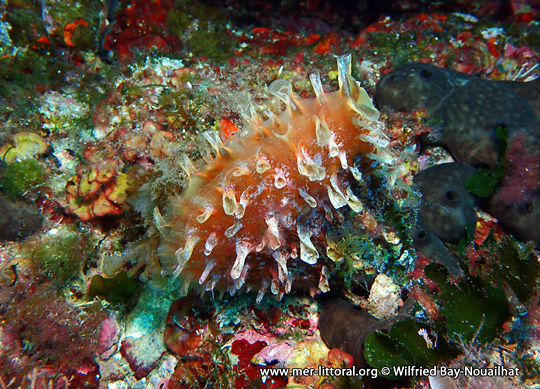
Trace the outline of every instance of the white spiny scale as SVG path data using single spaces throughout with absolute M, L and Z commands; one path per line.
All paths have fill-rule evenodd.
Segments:
M 278 79 L 273 81 L 268 88 L 269 93 L 270 93 L 282 101 L 287 105 L 291 104 L 290 103 L 290 99 L 292 86 L 289 80 Z
M 201 285 L 205 283 L 207 279 L 210 274 L 211 270 L 216 266 L 216 262 L 215 259 L 212 259 L 207 262 L 204 270 L 199 279 L 199 284 Z
M 261 252 L 264 248 L 266 245 L 266 244 L 265 240 L 261 240 L 261 242 L 255 247 L 255 251 L 257 252 Z
M 306 263 L 311 264 L 315 264 L 319 258 L 319 254 L 310 239 L 311 235 L 306 227 L 301 226 L 299 222 L 297 222 L 297 232 L 300 242 L 300 259 Z
M 297 99 L 294 95 L 290 81 L 281 79 L 273 81 L 269 88 L 269 92 L 285 103 L 287 108 L 291 114 L 295 111 L 297 111 L 299 107 L 295 100 Z
M 363 177 L 362 178 L 362 173 L 360 172 L 358 168 L 353 165 L 349 167 L 349 171 L 352 173 L 353 177 L 355 180 L 360 182 L 361 181 Z
M 282 169 L 276 169 L 276 171 L 274 181 L 274 185 L 277 189 L 281 189 L 286 186 L 287 182 L 287 178 L 286 178 L 285 174 Z
M 267 155 L 257 153 L 256 156 L 256 171 L 261 174 L 265 172 L 271 168 L 271 166 L 266 156 Z
M 350 187 L 347 187 L 346 191 L 347 197 L 347 203 L 352 210 L 357 213 L 362 212 L 363 210 L 363 205 L 360 199 L 354 195 Z
M 305 189 L 299 187 L 298 190 L 300 195 L 312 209 L 317 207 L 317 202 L 315 198 L 310 195 L 309 194 Z
M 249 200 L 250 194 L 253 194 L 257 192 L 255 191 L 252 192 L 253 186 L 250 186 L 244 190 L 241 195 L 238 204 L 238 209 L 235 214 L 235 218 L 239 219 L 243 218 L 246 209 L 250 201 Z
M 240 197 L 239 203 L 246 208 L 248 204 L 250 204 L 253 200 L 257 199 L 260 194 L 265 190 L 264 182 L 260 181 L 258 185 L 251 185 L 246 188 L 242 193 Z
M 373 131 L 372 133 L 368 134 L 361 134 L 359 135 L 359 139 L 367 143 L 369 143 L 377 147 L 378 148 L 386 148 L 389 144 L 390 140 L 385 134 L 381 132 L 376 135 Z M 376 136 L 371 136 L 374 135 Z
M 272 130 L 272 134 L 277 138 L 287 141 L 289 140 L 290 132 L 290 122 L 287 123 L 286 127 L 281 120 L 274 114 L 270 111 L 265 111 L 265 112 L 269 118 L 273 123 L 275 128 L 281 130 L 285 130 L 284 134 L 276 131 L 277 130 Z
M 339 155 L 340 151 L 338 146 L 336 143 L 334 138 L 333 137 L 329 140 L 328 144 L 329 148 L 329 156 L 332 158 L 336 157 Z
M 223 207 L 225 214 L 230 215 L 234 215 L 237 210 L 238 207 L 235 195 L 235 192 L 231 189 L 224 191 L 222 200 L 223 204 Z
M 286 282 L 285 280 L 285 285 L 284 289 L 285 293 L 289 294 L 291 291 L 292 285 L 292 281 L 293 281 L 291 277 L 287 277 Z
M 330 273 L 327 267 L 323 266 L 322 268 L 318 286 L 319 290 L 323 293 L 327 293 L 330 289 L 329 283 L 329 279 Z
M 159 210 L 157 206 L 154 209 L 153 214 L 156 227 L 158 230 L 162 235 L 166 235 L 166 233 L 165 229 L 167 225 Z
M 332 205 L 335 209 L 338 209 L 348 204 L 347 203 L 347 202 L 343 195 L 339 192 L 337 192 L 332 188 L 328 185 L 326 185 L 327 190 L 330 201 Z
M 287 263 L 287 257 L 280 251 L 275 250 L 272 254 L 273 257 L 276 261 L 278 265 L 278 277 L 281 282 L 284 283 L 288 276 Z
M 338 78 L 341 96 L 349 96 L 353 99 L 358 100 L 363 97 L 362 92 L 366 92 L 365 91 L 356 80 L 352 77 L 351 72 L 351 56 L 352 55 L 349 54 L 338 57 Z
M 332 139 L 333 135 L 325 121 L 314 115 L 314 117 L 316 128 L 316 134 L 317 144 L 322 147 L 327 145 L 331 139 Z
M 249 106 L 243 105 L 240 114 L 242 117 L 255 132 L 260 134 L 267 135 L 269 134 L 268 128 L 263 125 L 261 119 L 257 113 L 253 103 L 250 102 Z
M 196 220 L 201 224 L 207 221 L 210 217 L 215 211 L 214 207 L 209 206 L 204 209 L 203 213 L 202 213 L 196 217 Z
M 365 123 L 374 122 L 378 120 L 380 116 L 380 112 L 375 108 L 370 100 L 367 104 L 362 104 L 352 101 L 354 100 L 350 100 L 345 103 L 349 108 L 355 112 L 360 115 L 360 118 L 354 118 L 353 122 L 357 125 Z M 368 95 L 362 87 L 361 89 L 362 93 Z
M 372 101 L 367 93 L 351 75 L 351 54 L 338 57 L 338 79 L 341 96 L 351 96 L 352 100 L 346 101 L 349 108 L 356 112 L 369 121 L 377 121 L 379 117 L 379 112 L 373 105 Z
M 382 158 L 386 160 L 387 161 L 386 163 L 390 165 L 394 163 L 396 159 L 396 156 L 387 148 L 378 148 L 376 153 Z
M 251 175 L 251 173 L 247 168 L 241 167 L 239 167 L 233 171 L 232 174 L 235 177 L 247 176 Z
M 318 102 L 319 102 L 320 105 L 324 105 L 327 101 L 325 97 L 320 77 L 318 73 L 311 73 L 309 77 Z
M 278 249 L 280 246 L 280 235 L 278 226 L 278 222 L 275 216 L 272 216 L 265 219 L 266 223 L 268 227 L 267 234 L 268 232 L 268 244 L 271 249 L 274 250 Z
M 289 211 L 288 211 L 281 214 L 280 222 L 284 225 L 285 228 L 289 229 L 295 226 L 296 224 L 296 222 L 291 212 Z
M 372 160 L 371 166 L 374 167 L 378 165 L 379 163 L 384 164 L 385 164 L 384 160 L 376 154 L 374 153 L 367 153 L 363 155 Z
M 326 185 L 330 201 L 335 209 L 337 209 L 347 205 L 347 199 L 339 187 L 337 183 L 337 177 L 334 172 L 330 178 L 331 186 Z
M 239 278 L 234 280 L 233 282 L 234 284 L 234 289 L 237 291 L 241 289 L 245 282 L 249 268 L 249 264 L 245 264 L 242 270 L 241 274 Z
M 238 221 L 235 221 L 234 224 L 225 230 L 224 235 L 228 238 L 232 238 L 242 227 L 242 223 Z
M 193 281 L 194 275 L 189 274 L 184 277 L 181 287 L 180 294 L 182 296 L 187 296 L 191 282 Z
M 261 288 L 260 288 L 256 298 L 256 304 L 260 304 L 269 286 L 269 282 L 266 280 L 265 279 L 262 283 Z
M 399 171 L 395 169 L 392 169 L 386 177 L 388 184 L 390 187 L 394 187 L 399 176 Z
M 204 253 L 206 256 L 210 255 L 212 251 L 217 244 L 218 243 L 217 236 L 216 232 L 212 232 L 208 237 L 205 243 L 205 249 Z
M 310 181 L 320 181 L 326 177 L 326 172 L 325 168 L 321 165 L 317 164 L 309 155 L 305 149 L 302 146 L 296 154 L 297 158 L 297 168 L 299 173 L 309 178 Z
M 370 153 L 364 154 L 368 157 L 385 165 L 390 166 L 394 163 L 395 159 L 395 157 L 389 150 L 384 148 L 379 148 L 381 149 L 377 149 L 375 153 Z
M 213 291 L 218 281 L 218 278 L 214 277 L 216 276 L 211 276 L 213 277 L 207 282 L 206 282 L 205 286 L 205 290 L 208 291 Z
M 202 135 L 206 140 L 218 154 L 220 153 L 220 149 L 224 146 L 220 138 L 218 133 L 214 131 L 206 131 L 202 133 Z
M 264 110 L 265 115 L 267 116 L 269 120 L 271 120 L 275 128 L 280 128 L 280 129 L 285 127 L 281 119 L 272 112 L 268 110 Z
M 366 119 L 373 122 L 378 120 L 380 116 L 380 112 L 376 109 L 370 97 L 364 88 L 360 87 L 358 91 L 360 93 L 356 99 L 356 107 Z
M 188 177 L 192 175 L 196 170 L 192 162 L 189 158 L 185 153 L 181 153 L 179 156 L 179 162 L 180 166 L 184 171 Z
M 345 196 L 341 190 L 341 189 L 338 184 L 337 180 L 337 176 L 336 173 L 333 173 L 330 177 L 330 182 L 334 190 L 339 193 L 339 194 L 345 198 Z
M 249 113 L 251 124 L 258 125 L 261 121 L 259 117 L 253 104 L 250 101 L 249 109 Z
M 338 67 L 338 83 L 340 91 L 342 96 L 351 96 L 351 91 L 349 86 L 348 77 L 351 73 L 351 58 L 352 58 L 351 54 L 346 54 L 348 55 L 343 55 L 338 57 L 337 63 Z
M 354 78 L 351 74 L 347 74 L 347 79 L 349 91 L 351 98 L 356 99 L 360 99 L 358 98 L 362 95 L 362 91 L 366 92 L 365 91 L 361 86 L 359 82 L 356 80 Z
M 238 203 L 237 204 L 237 209 L 234 215 L 235 218 L 238 219 L 242 219 L 245 213 L 245 209 L 244 205 L 240 202 Z
M 333 222 L 334 218 L 332 211 L 333 210 L 329 207 L 325 206 L 324 209 L 325 213 L 325 217 L 329 222 Z
M 346 169 L 348 168 L 347 155 L 345 151 L 341 151 L 340 153 L 339 151 L 339 159 L 341 163 L 342 169 Z
M 279 291 L 279 281 L 277 279 L 273 279 L 270 286 L 270 291 L 271 289 L 272 294 L 277 295 L 278 295 Z
M 241 276 L 244 265 L 245 260 L 251 250 L 251 244 L 245 241 L 236 241 L 236 258 L 230 273 L 232 279 L 237 279 Z
M 192 254 L 193 250 L 195 246 L 200 239 L 193 234 L 188 234 L 187 237 L 184 248 L 182 250 L 178 249 L 175 254 L 178 264 L 174 272 L 173 273 L 173 277 L 176 278 L 182 271 L 187 262 L 190 258 Z

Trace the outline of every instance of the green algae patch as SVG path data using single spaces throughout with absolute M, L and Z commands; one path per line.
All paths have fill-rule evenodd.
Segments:
M 531 242 L 521 249 L 515 239 L 505 237 L 499 244 L 495 266 L 499 276 L 504 279 L 516 294 L 520 301 L 524 303 L 528 301 L 535 294 L 540 271 L 540 265 L 534 252 L 534 242 Z
M 464 340 L 484 344 L 493 340 L 500 332 L 504 324 L 511 316 L 506 295 L 502 287 L 497 287 L 478 277 L 469 275 L 457 284 L 450 281 L 448 270 L 440 264 L 432 263 L 426 267 L 425 272 L 426 276 L 437 283 L 441 291 L 437 299 L 441 314 L 446 318 L 445 325 L 448 339 L 457 341 Z
M 416 320 L 408 317 L 407 319 L 394 323 L 388 332 L 376 331 L 372 333 L 367 337 L 364 348 L 364 356 L 369 365 L 381 369 L 386 366 L 435 366 L 442 360 L 457 355 L 456 351 L 450 348 L 441 336 L 432 337 L 424 326 Z M 394 376 L 392 373 L 386 378 L 403 378 Z
M 34 159 L 28 159 L 20 162 L 14 162 L 8 165 L 4 173 L 1 185 L 2 190 L 9 196 L 13 198 L 17 198 L 23 196 L 28 191 L 44 183 L 44 173 L 45 171 L 42 165 Z
M 94 241 L 88 234 L 77 234 L 73 233 L 62 237 L 54 237 L 38 246 L 34 252 L 32 258 L 33 261 L 40 270 L 47 278 L 51 279 L 52 283 L 58 286 L 62 286 L 70 280 L 82 276 L 82 269 L 88 255 L 94 248 Z
M 141 293 L 141 287 L 137 281 L 129 277 L 125 271 L 123 271 L 111 278 L 106 278 L 100 275 L 94 276 L 91 281 L 88 294 L 91 296 L 96 296 L 104 299 L 113 304 L 124 304 L 127 302 L 136 301 Z
M 504 163 L 508 146 L 508 138 L 509 132 L 508 127 L 502 125 L 497 127 L 495 132 L 497 137 L 499 140 L 499 153 L 498 160 L 495 167 L 491 169 L 480 168 L 475 175 L 465 182 L 465 186 L 470 193 L 474 195 L 482 198 L 490 196 L 495 190 L 495 188 L 500 179 L 504 176 L 505 170 L 505 163 Z
M 393 66 L 396 67 L 414 61 L 416 61 L 429 55 L 430 51 L 428 50 L 429 44 L 419 38 L 417 33 L 404 34 L 384 32 L 371 32 L 369 35 L 369 42 L 379 51 L 391 57 L 393 61 Z
M 198 1 L 187 1 L 183 0 L 177 2 L 176 6 L 169 15 L 167 22 L 167 28 L 179 37 L 189 50 L 197 57 L 205 57 L 217 64 L 225 64 L 229 58 L 233 55 L 236 44 L 234 39 L 229 36 L 226 25 L 227 21 L 220 13 L 213 8 Z

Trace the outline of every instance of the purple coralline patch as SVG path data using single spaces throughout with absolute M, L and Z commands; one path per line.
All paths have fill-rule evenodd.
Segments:
M 115 318 L 111 317 L 105 319 L 101 325 L 101 327 L 98 339 L 98 343 L 97 352 L 101 359 L 106 360 L 117 351 L 120 334 L 120 328 Z
M 290 342 L 282 342 L 280 343 L 273 344 L 264 348 L 251 359 L 252 363 L 267 365 L 275 363 L 279 363 L 283 364 L 287 362 L 294 352 L 294 345 Z

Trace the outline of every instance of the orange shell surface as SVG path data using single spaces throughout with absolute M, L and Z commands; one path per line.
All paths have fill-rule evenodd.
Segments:
M 334 209 L 348 207 L 359 213 L 362 208 L 361 201 L 353 194 L 352 181 L 362 177 L 352 158 L 364 154 L 374 161 L 388 160 L 390 154 L 384 146 L 385 138 L 378 120 L 378 113 L 367 94 L 350 75 L 350 56 L 343 56 L 338 59 L 340 90 L 324 94 L 318 75 L 312 75 L 311 79 L 317 98 L 301 99 L 292 94 L 290 83 L 279 79 L 269 87 L 270 92 L 285 102 L 287 109 L 279 115 L 262 122 L 253 113 L 248 133 L 226 147 L 211 133 L 204 134 L 219 154 L 209 164 L 191 176 L 190 183 L 164 220 L 155 209 L 156 223 L 162 234 L 160 261 L 165 271 L 184 278 L 185 291 L 193 279 L 206 290 L 224 289 L 233 294 L 241 288 L 258 291 L 260 300 L 268 288 L 274 294 L 281 296 L 295 287 L 320 291 L 328 290 L 328 270 L 322 259 L 326 252 L 325 222 Z M 188 171 L 191 165 L 186 156 L 185 166 Z

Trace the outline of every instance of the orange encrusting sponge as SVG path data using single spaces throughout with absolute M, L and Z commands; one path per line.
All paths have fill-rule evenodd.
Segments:
M 328 270 L 319 258 L 326 248 L 324 223 L 331 207 L 336 209 L 346 206 L 357 212 L 362 212 L 362 204 L 352 191 L 350 179 L 362 180 L 362 174 L 353 163 L 355 155 L 364 155 L 371 160 L 390 164 L 394 156 L 386 149 L 388 141 L 380 129 L 378 114 L 366 92 L 350 74 L 350 55 L 338 58 L 339 91 L 324 94 L 318 74 L 309 76 L 316 94 L 316 99 L 301 99 L 293 94 L 289 81 L 277 80 L 270 87 L 270 92 L 286 103 L 286 110 L 277 116 L 268 113 L 270 119 L 262 123 L 253 112 L 249 132 L 229 146 L 224 146 L 216 134 L 209 132 L 204 135 L 217 152 L 217 157 L 201 170 L 192 174 L 189 185 L 165 219 L 155 210 L 156 223 L 162 234 L 160 261 L 164 269 L 175 276 L 182 275 L 186 293 L 190 282 L 194 279 L 207 290 L 224 289 L 233 294 L 244 286 L 249 290 L 259 290 L 259 301 L 268 289 L 280 297 L 291 290 L 293 285 L 323 292 L 328 290 Z M 184 166 L 187 171 L 194 170 L 186 156 Z

